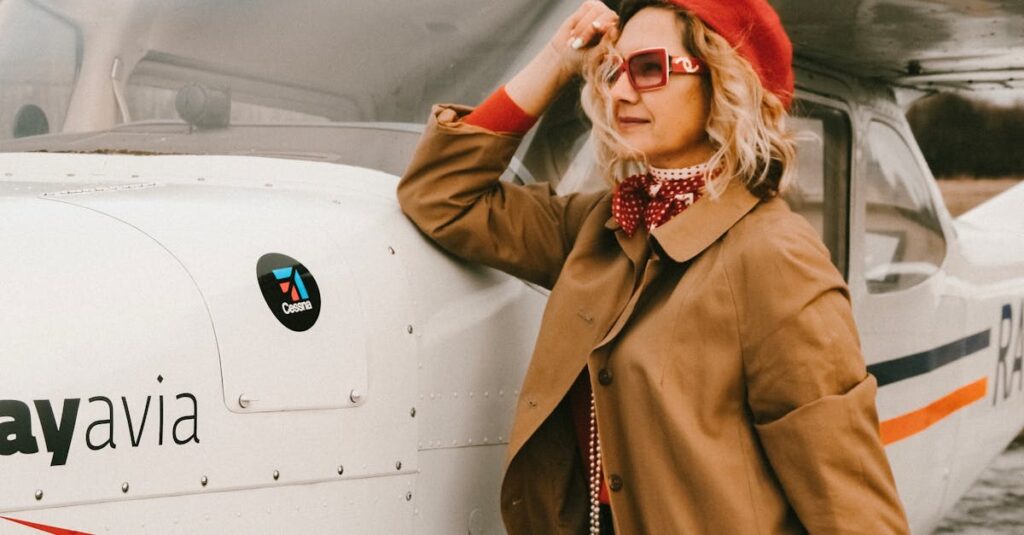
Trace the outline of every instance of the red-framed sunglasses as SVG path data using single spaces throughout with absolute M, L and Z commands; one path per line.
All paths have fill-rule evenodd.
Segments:
M 701 74 L 706 72 L 706 67 L 700 59 L 688 56 L 670 56 L 666 48 L 659 47 L 639 50 L 628 55 L 611 74 L 608 81 L 609 85 L 614 85 L 620 76 L 625 72 L 632 87 L 638 92 L 655 90 L 667 85 L 669 73 L 678 74 Z

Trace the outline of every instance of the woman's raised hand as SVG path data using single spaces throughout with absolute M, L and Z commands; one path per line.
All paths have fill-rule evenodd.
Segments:
M 564 21 L 550 41 L 549 45 L 557 55 L 563 72 L 568 78 L 579 72 L 587 49 L 599 43 L 607 34 L 613 41 L 617 36 L 618 15 L 599 0 L 587 0 L 571 15 Z
M 525 112 L 536 117 L 542 114 L 558 93 L 581 69 L 587 50 L 599 43 L 605 36 L 617 40 L 618 15 L 598 0 L 587 0 L 570 16 L 563 22 L 550 41 L 530 63 L 505 85 L 509 97 Z

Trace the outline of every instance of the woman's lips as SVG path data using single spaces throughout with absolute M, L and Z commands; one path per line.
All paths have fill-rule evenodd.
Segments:
M 617 122 L 620 129 L 625 129 L 632 128 L 649 123 L 648 120 L 635 117 L 625 116 L 617 116 Z

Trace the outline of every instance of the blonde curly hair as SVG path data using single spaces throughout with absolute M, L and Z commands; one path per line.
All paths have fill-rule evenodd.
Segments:
M 620 30 L 635 13 L 646 7 L 673 10 L 683 23 L 682 44 L 689 53 L 703 60 L 710 70 L 704 78 L 705 89 L 711 97 L 710 111 L 705 129 L 716 150 L 708 162 L 709 167 L 721 171 L 707 186 L 710 195 L 715 198 L 733 178 L 739 178 L 754 195 L 765 198 L 780 194 L 791 181 L 796 162 L 795 140 L 786 127 L 787 111 L 779 97 L 765 89 L 752 65 L 733 48 L 728 41 L 688 11 L 671 4 L 655 0 L 644 0 L 625 5 L 620 16 Z M 584 84 L 581 97 L 582 108 L 592 123 L 592 136 L 598 162 L 612 186 L 627 176 L 649 168 L 645 155 L 630 146 L 614 128 L 615 112 L 608 81 L 617 65 L 612 59 L 620 56 L 611 43 L 603 42 L 589 53 L 583 68 Z

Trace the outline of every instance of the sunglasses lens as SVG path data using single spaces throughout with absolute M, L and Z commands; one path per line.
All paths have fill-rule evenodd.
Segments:
M 630 76 L 636 89 L 646 89 L 658 87 L 666 83 L 666 75 L 665 54 L 656 51 L 635 55 L 629 59 L 629 70 Z

